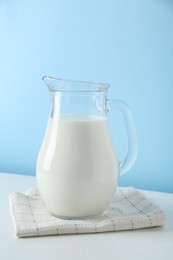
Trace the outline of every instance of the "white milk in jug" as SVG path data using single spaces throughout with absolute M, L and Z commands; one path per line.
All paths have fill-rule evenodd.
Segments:
M 117 187 L 117 177 L 119 170 L 119 164 L 113 147 L 108 129 L 106 118 L 97 116 L 73 115 L 66 115 L 64 116 L 57 116 L 49 119 L 47 128 L 43 143 L 38 157 L 37 166 L 37 183 L 39 191 L 47 209 L 55 215 L 69 218 L 93 216 L 103 213 L 105 209 L 108 205 Z

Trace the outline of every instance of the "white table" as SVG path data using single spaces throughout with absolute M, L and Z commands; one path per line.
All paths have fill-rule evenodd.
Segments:
M 167 224 L 162 228 L 154 228 L 130 231 L 126 231 L 94 234 L 70 235 L 52 236 L 29 238 L 18 238 L 15 236 L 9 210 L 8 197 L 9 193 L 14 191 L 25 192 L 30 187 L 36 185 L 35 177 L 0 173 L 0 260 L 42 260 L 46 259 L 53 260 L 59 259 L 60 260 L 76 260 L 80 259 L 85 260 L 125 260 L 136 260 L 151 260 L 173 260 L 173 194 L 147 191 L 144 192 L 149 198 L 165 210 L 167 218 Z

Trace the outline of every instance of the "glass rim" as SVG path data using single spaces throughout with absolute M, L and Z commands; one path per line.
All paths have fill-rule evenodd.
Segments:
M 42 79 L 47 86 L 49 90 L 49 91 L 54 92 L 106 92 L 108 89 L 110 85 L 106 83 L 98 83 L 90 81 L 86 81 L 74 80 L 58 78 L 50 76 L 43 76 Z

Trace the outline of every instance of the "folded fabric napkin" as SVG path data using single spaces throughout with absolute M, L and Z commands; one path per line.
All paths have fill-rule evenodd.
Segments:
M 16 234 L 19 237 L 39 236 L 48 235 L 73 234 L 82 233 L 91 233 L 126 230 L 131 230 L 165 225 L 165 215 L 163 210 L 147 199 L 145 195 L 144 195 L 136 189 L 131 187 L 126 188 L 119 188 L 115 195 L 115 196 L 107 211 L 103 215 L 91 218 L 80 220 L 64 220 L 51 215 L 46 209 L 42 200 L 36 188 L 29 189 L 26 194 L 16 192 L 9 195 L 10 207 L 11 214 Z

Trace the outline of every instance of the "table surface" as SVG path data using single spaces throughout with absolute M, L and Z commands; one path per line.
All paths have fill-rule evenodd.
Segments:
M 47 259 L 52 260 L 56 259 L 65 260 L 91 259 L 98 260 L 106 259 L 111 260 L 137 259 L 158 260 L 173 260 L 173 194 L 149 191 L 143 191 L 147 196 L 151 200 L 165 210 L 167 221 L 164 227 L 151 228 L 138 230 L 113 232 L 94 234 L 66 235 L 23 238 L 17 238 L 15 235 L 9 209 L 8 196 L 10 192 L 24 192 L 29 188 L 36 185 L 35 177 L 21 175 L 0 173 L 0 259 L 5 260 L 19 259 L 42 260 Z

